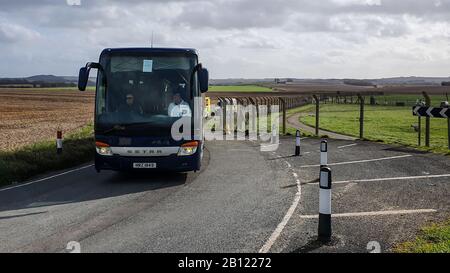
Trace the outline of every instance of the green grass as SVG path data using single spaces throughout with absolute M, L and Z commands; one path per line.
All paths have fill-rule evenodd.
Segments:
M 56 152 L 56 146 L 55 141 L 44 141 L 33 144 L 14 151 L 0 151 L 0 186 L 7 185 L 16 182 L 21 182 L 34 176 L 46 172 L 60 170 L 81 164 L 93 159 L 95 149 L 93 131 L 93 125 L 91 124 L 67 136 L 63 141 L 63 153 L 59 155 Z
M 412 109 L 408 107 L 382 106 L 373 106 L 365 105 L 365 112 L 364 136 L 366 140 L 378 141 L 393 144 L 399 144 L 417 147 L 417 132 L 410 126 L 418 123 L 418 118 L 412 115 Z M 359 106 L 346 104 L 321 104 L 320 109 L 320 128 L 326 130 L 337 132 L 347 135 L 359 137 Z M 447 119 L 432 118 L 431 123 L 430 148 L 420 147 L 422 149 L 446 154 L 450 154 L 450 150 L 448 150 L 447 129 Z M 298 112 L 304 112 L 310 114 L 300 118 L 301 122 L 315 127 L 315 106 L 309 105 L 296 110 Z M 422 144 L 424 146 L 425 120 L 423 117 L 422 122 Z
M 272 88 L 263 87 L 255 85 L 237 85 L 231 86 L 233 85 L 215 86 L 214 85 L 209 87 L 209 92 L 250 92 L 248 93 L 255 92 L 272 92 Z
M 375 97 L 376 99 L 376 103 L 380 105 L 395 105 L 396 102 L 401 102 L 405 103 L 406 106 L 411 106 L 415 105 L 416 101 L 419 100 L 424 100 L 424 97 L 420 94 L 414 95 L 416 94 L 412 94 L 410 95 L 391 95 L 379 96 Z M 442 101 L 447 101 L 446 96 L 442 95 L 430 95 L 431 103 L 431 105 L 435 106 L 439 106 Z M 366 104 L 370 104 L 370 97 L 365 96 L 365 100 Z
M 429 226 L 422 228 L 418 236 L 413 241 L 401 243 L 394 247 L 394 252 L 405 253 L 450 253 L 450 220 L 441 224 L 433 224 Z

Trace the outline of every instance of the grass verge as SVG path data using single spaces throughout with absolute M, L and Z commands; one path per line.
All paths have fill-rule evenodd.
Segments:
M 43 141 L 19 149 L 14 151 L 0 151 L 0 186 L 8 185 L 17 182 L 21 182 L 34 176 L 46 172 L 59 170 L 75 166 L 86 162 L 93 159 L 95 150 L 94 143 L 93 125 L 91 124 L 79 130 L 66 136 L 63 141 L 63 153 L 59 155 L 56 152 L 56 145 L 55 141 Z
M 430 141 L 431 147 L 417 146 L 417 139 L 418 136 L 413 127 L 418 122 L 417 118 L 412 115 L 411 107 L 383 106 L 375 106 L 365 105 L 365 112 L 364 136 L 366 140 L 382 142 L 389 144 L 398 144 L 412 147 L 417 149 L 449 155 L 447 132 L 447 120 L 435 118 L 431 120 L 431 132 Z M 352 136 L 359 137 L 359 105 L 331 104 L 322 104 L 320 107 L 320 129 L 327 130 Z M 295 109 L 295 112 L 302 112 L 308 114 L 301 117 L 300 121 L 311 126 L 315 126 L 315 106 L 310 105 Z M 424 145 L 425 133 L 425 119 L 422 119 L 422 145 Z
M 449 221 L 439 224 L 433 224 L 429 226 L 422 228 L 418 236 L 412 241 L 399 244 L 394 247 L 393 251 L 400 253 L 450 253 L 450 219 Z

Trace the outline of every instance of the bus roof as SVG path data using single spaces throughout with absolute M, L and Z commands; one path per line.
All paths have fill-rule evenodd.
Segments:
M 170 52 L 175 53 L 188 53 L 196 55 L 198 55 L 197 50 L 192 48 L 154 48 L 149 47 L 145 48 L 108 48 L 104 49 L 101 55 L 105 53 L 118 52 L 135 52 L 154 53 Z

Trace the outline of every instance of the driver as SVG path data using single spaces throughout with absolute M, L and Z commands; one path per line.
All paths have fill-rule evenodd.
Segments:
M 133 94 L 127 94 L 126 97 L 126 103 L 121 105 L 118 110 L 118 112 L 132 112 L 137 113 L 142 115 L 143 114 L 143 110 L 141 106 L 137 103 L 135 102 Z
M 173 102 L 169 104 L 168 111 L 168 116 L 173 117 L 192 116 L 191 111 L 189 104 L 182 99 L 180 93 L 175 93 L 173 96 Z

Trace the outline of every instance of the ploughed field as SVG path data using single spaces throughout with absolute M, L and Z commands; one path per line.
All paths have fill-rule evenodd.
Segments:
M 366 93 L 376 93 L 381 92 L 386 95 L 399 94 L 420 94 L 424 91 L 431 95 L 441 95 L 446 93 L 450 93 L 450 86 L 412 85 L 404 85 L 382 86 L 376 88 L 371 86 L 367 87 L 363 86 L 357 86 L 341 84 L 329 85 L 331 84 L 321 84 L 323 85 L 315 84 L 314 85 L 308 84 L 293 84 L 281 84 L 273 85 L 275 84 L 268 85 L 275 91 L 279 93 L 303 93 L 326 92 L 349 92 L 365 94 Z
M 94 92 L 90 91 L 80 92 L 74 89 L 60 88 L 52 88 L 46 89 L 40 88 L 32 89 L 0 88 L 0 150 L 11 150 L 40 141 L 55 138 L 57 130 L 62 130 L 64 134 L 85 126 L 89 123 L 93 121 L 94 105 Z

